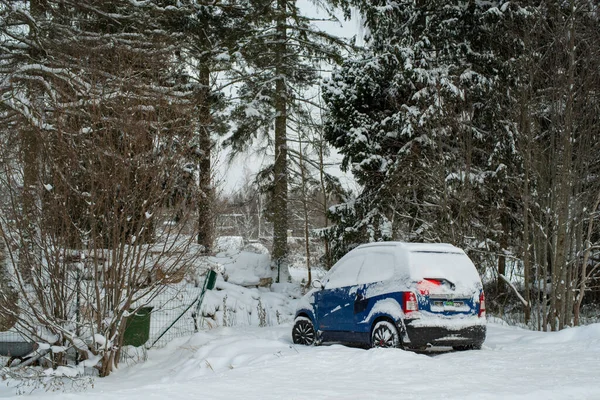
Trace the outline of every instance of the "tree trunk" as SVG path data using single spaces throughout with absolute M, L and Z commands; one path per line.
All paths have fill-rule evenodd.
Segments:
M 311 256 L 310 249 L 309 220 L 308 198 L 307 181 L 307 173 L 304 160 L 302 136 L 300 132 L 299 139 L 299 162 L 302 186 L 301 200 L 304 223 L 305 254 L 306 258 L 307 278 L 306 286 L 309 287 L 312 281 L 312 275 L 310 257 Z
M 22 210 L 23 215 L 22 226 L 22 232 L 19 255 L 19 269 L 24 282 L 30 282 L 32 278 L 31 266 L 35 264 L 35 247 L 37 210 L 39 195 L 39 141 L 37 128 L 27 121 L 21 131 L 21 146 L 23 169 Z M 45 0 L 30 0 L 30 14 L 36 21 L 42 19 L 47 5 Z M 33 87 L 31 86 L 29 103 L 31 108 L 36 109 L 40 102 Z M 39 50 L 32 46 L 29 51 L 30 57 L 34 60 L 39 60 Z M 29 35 L 35 43 L 36 32 L 30 27 Z M 42 113 L 44 109 L 40 108 L 34 111 Z M 42 115 L 37 115 L 40 121 L 44 121 Z
M 210 101 L 209 97 L 210 93 L 210 70 L 204 62 L 199 70 L 199 80 L 201 87 L 200 97 L 198 101 L 199 117 L 199 139 L 198 143 L 199 169 L 198 221 L 199 222 L 197 243 L 204 247 L 204 251 L 208 253 L 211 251 L 214 233 L 213 230 L 214 225 L 213 220 L 213 201 L 214 195 L 211 180 L 211 150 L 212 146 L 210 124 L 211 124 Z
M 281 267 L 279 281 L 286 281 L 289 275 L 286 258 L 288 253 L 287 239 L 288 223 L 287 209 L 288 197 L 287 143 L 287 91 L 285 77 L 285 55 L 287 51 L 286 10 L 286 0 L 277 0 L 277 16 L 276 27 L 278 35 L 276 46 L 278 54 L 275 73 L 276 77 L 275 109 L 276 113 L 275 126 L 275 154 L 274 171 L 273 208 L 274 212 L 273 219 L 273 261 Z
M 324 140 L 321 136 L 320 141 L 318 148 L 319 154 L 319 172 L 321 193 L 323 197 L 322 210 L 324 218 L 324 222 L 323 227 L 326 228 L 328 227 L 328 211 L 327 190 L 325 180 L 325 164 L 324 147 L 325 145 Z M 330 247 L 329 240 L 326 236 L 324 239 L 325 263 L 325 269 L 328 270 L 332 267 L 332 260 Z
M 580 319 L 580 312 L 581 306 L 585 293 L 588 278 L 587 269 L 591 252 L 591 239 L 593 231 L 594 221 L 594 215 L 600 207 L 600 191 L 599 191 L 594 203 L 593 207 L 590 211 L 590 218 L 584 244 L 584 255 L 580 271 L 578 294 L 574 306 L 574 325 L 578 327 Z
M 39 166 L 39 157 L 38 159 L 39 148 L 38 137 L 33 127 L 29 126 L 24 128 L 22 135 L 23 169 L 23 180 L 22 201 L 23 213 L 21 246 L 19 254 L 19 267 L 22 277 L 25 282 L 30 282 L 32 275 L 31 266 L 35 264 L 35 245 L 37 210 L 39 190 L 38 188 Z
M 500 278 L 500 275 L 506 276 L 506 257 L 505 253 L 508 249 L 508 237 L 510 233 L 508 225 L 508 217 L 506 214 L 507 211 L 504 205 L 501 210 L 500 220 L 501 226 L 500 250 L 500 254 L 498 258 L 498 268 L 497 291 L 498 295 L 502 295 L 505 291 L 506 285 L 504 281 Z
M 529 169 L 532 165 L 529 161 L 530 149 L 528 122 L 526 120 L 525 113 L 522 111 L 521 118 L 521 128 L 525 135 L 526 144 L 524 162 L 525 160 L 525 170 L 523 194 L 523 255 L 524 283 L 525 299 L 527 303 L 525 310 L 525 325 L 529 323 L 531 315 L 531 288 L 530 290 L 531 283 L 530 270 L 531 272 L 530 257 L 531 247 L 530 243 L 529 220 L 529 200 L 530 196 L 529 191 Z M 520 108 L 525 108 L 523 103 Z
M 568 286 L 567 271 L 568 267 L 567 256 L 570 247 L 569 216 L 569 211 L 571 195 L 571 171 L 573 128 L 574 122 L 573 118 L 574 100 L 575 60 L 574 1 L 571 1 L 571 12 L 569 26 L 569 32 L 570 36 L 568 52 L 569 56 L 568 77 L 566 84 L 566 103 L 564 129 L 562 144 L 562 163 L 561 174 L 559 178 L 558 211 L 556 254 L 556 266 L 558 274 L 558 290 L 559 300 L 557 309 L 558 315 L 559 329 L 563 329 L 568 319 L 567 313 L 568 295 Z

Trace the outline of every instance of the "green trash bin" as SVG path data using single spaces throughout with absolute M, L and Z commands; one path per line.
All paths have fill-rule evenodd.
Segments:
M 144 345 L 149 340 L 150 332 L 150 318 L 153 307 L 143 307 L 134 312 L 130 309 L 130 315 L 125 320 L 125 327 L 123 339 L 123 345 L 128 345 L 138 347 Z

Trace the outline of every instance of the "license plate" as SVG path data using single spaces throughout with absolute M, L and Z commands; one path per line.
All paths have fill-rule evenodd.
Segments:
M 435 307 L 443 307 L 450 308 L 463 307 L 465 303 L 463 302 L 465 301 L 443 300 L 445 301 L 438 300 L 436 300 L 431 303 Z

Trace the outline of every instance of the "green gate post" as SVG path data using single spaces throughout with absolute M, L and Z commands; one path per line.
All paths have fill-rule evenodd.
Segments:
M 203 294 L 206 290 L 210 290 L 214 289 L 216 283 L 217 277 L 217 273 L 213 270 L 209 270 L 207 274 L 207 278 L 205 280 L 205 284 L 203 288 L 202 292 Z
M 209 270 L 207 274 L 203 288 L 199 297 L 198 298 L 194 312 L 192 314 L 194 321 L 194 328 L 195 332 L 199 332 L 199 320 L 201 313 L 201 305 L 206 291 L 214 288 L 217 278 L 217 273 L 213 270 Z

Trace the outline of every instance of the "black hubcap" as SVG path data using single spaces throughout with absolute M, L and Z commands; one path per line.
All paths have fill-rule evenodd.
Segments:
M 299 344 L 309 345 L 313 343 L 315 338 L 315 333 L 312 324 L 307 321 L 300 321 L 295 324 L 293 331 L 293 339 L 294 343 Z
M 381 327 L 377 327 L 373 334 L 373 347 L 377 347 L 386 348 L 395 347 L 394 335 L 388 327 L 384 326 L 379 326 Z

